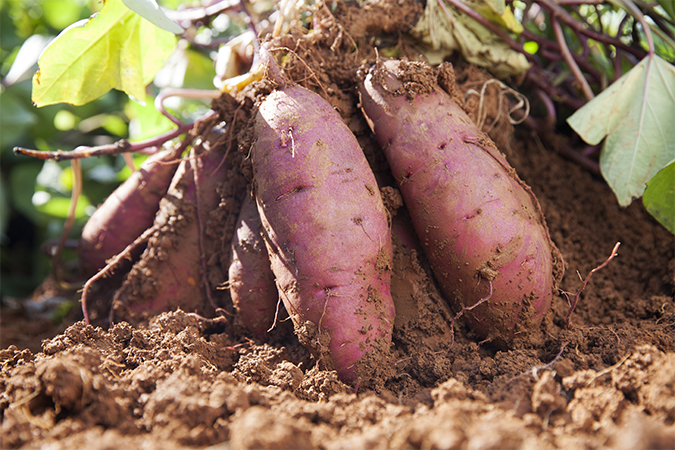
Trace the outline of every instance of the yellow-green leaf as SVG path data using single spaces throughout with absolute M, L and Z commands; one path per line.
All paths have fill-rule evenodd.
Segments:
M 463 0 L 464 3 L 493 23 L 508 31 L 518 34 L 522 33 L 523 27 L 521 23 L 516 18 L 510 8 L 506 8 L 504 0 Z
M 39 60 L 39 71 L 34 75 L 32 101 L 39 107 L 62 102 L 80 105 L 90 102 L 114 88 L 125 92 L 133 98 L 145 99 L 145 87 L 153 78 L 175 47 L 176 39 L 174 35 L 153 25 L 126 7 L 121 0 L 107 0 L 101 11 L 90 18 L 73 24 L 56 37 L 44 51 Z
M 125 110 L 131 119 L 129 127 L 130 141 L 135 142 L 150 138 L 175 128 L 175 124 L 162 114 L 157 111 L 152 97 L 148 96 L 143 104 L 134 101 L 129 103 Z

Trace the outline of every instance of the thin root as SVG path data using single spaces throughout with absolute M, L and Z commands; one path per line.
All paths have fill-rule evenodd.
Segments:
M 597 379 L 602 376 L 606 374 L 611 372 L 619 367 L 630 357 L 630 353 L 624 356 L 619 362 L 598 372 L 588 381 L 586 385 L 589 386 Z
M 472 310 L 488 300 L 492 297 L 493 293 L 493 286 L 491 280 L 488 280 L 489 286 L 489 292 L 487 296 L 481 299 L 473 305 L 463 307 L 452 319 L 450 324 L 451 332 L 451 341 L 448 350 L 454 345 L 454 322 L 462 316 L 464 312 Z
M 313 78 L 319 86 L 323 92 L 326 98 L 330 98 L 328 93 L 319 79 L 314 72 L 304 60 L 304 59 L 299 56 L 296 52 L 288 47 L 277 47 L 269 49 L 270 52 L 277 51 L 284 51 L 288 52 L 297 58 L 305 67 L 309 71 L 310 75 L 305 79 Z
M 545 370 L 550 368 L 558 362 L 562 356 L 563 353 L 569 342 L 565 342 L 556 356 L 553 360 L 546 364 L 541 366 L 535 366 L 528 370 L 518 375 L 513 377 L 506 382 L 506 385 L 517 379 L 530 374 L 537 380 L 539 379 L 537 373 L 538 371 Z
M 503 102 L 505 97 L 510 94 L 517 99 L 517 103 L 508 110 L 508 120 L 513 125 L 517 125 L 525 121 L 529 115 L 530 107 L 528 99 L 522 94 L 509 87 L 502 82 L 496 79 L 490 79 L 483 84 L 480 93 L 473 89 L 468 90 L 463 98 L 465 103 L 469 95 L 479 95 L 479 104 L 476 121 L 478 128 L 487 133 L 491 131 L 496 125 L 501 117 L 503 106 Z M 487 129 L 483 129 L 487 119 L 487 108 L 484 108 L 484 100 L 487 87 L 492 83 L 496 83 L 500 89 L 499 96 L 499 103 L 497 109 L 498 114 Z M 524 110 L 522 117 L 516 119 L 512 116 L 518 110 Z
M 566 327 L 569 327 L 570 323 L 571 316 L 578 302 L 581 293 L 586 286 L 591 276 L 597 271 L 605 267 L 618 253 L 618 249 L 621 243 L 617 242 L 614 247 L 611 254 L 602 264 L 591 270 L 583 281 L 582 285 L 577 292 L 572 302 L 570 302 L 568 294 L 565 292 L 562 293 L 567 297 L 568 303 L 570 306 L 566 319 Z
M 272 331 L 276 326 L 278 319 L 280 308 L 281 301 L 281 296 L 279 296 L 277 301 L 275 313 L 273 323 L 271 327 L 267 330 L 268 333 Z

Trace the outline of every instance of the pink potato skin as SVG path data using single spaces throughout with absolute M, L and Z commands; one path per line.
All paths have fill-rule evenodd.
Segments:
M 91 276 L 106 265 L 106 261 L 122 251 L 152 225 L 161 199 L 166 193 L 178 164 L 169 163 L 179 157 L 175 149 L 167 149 L 159 152 L 151 156 L 123 183 L 114 191 L 94 213 L 84 226 L 78 246 L 78 252 L 81 270 L 84 275 Z M 144 248 L 141 245 L 132 257 L 136 260 Z
M 562 275 L 562 257 L 551 240 L 537 200 L 486 135 L 482 134 L 454 100 L 437 86 L 429 92 L 411 96 L 393 92 L 402 87 L 398 61 L 388 61 L 369 73 L 360 87 L 362 108 L 388 160 L 425 251 L 440 285 L 457 312 L 476 303 L 492 294 L 488 301 L 465 313 L 469 324 L 480 337 L 491 339 L 499 345 L 510 345 L 517 333 L 537 328 L 550 307 L 553 294 Z
M 214 311 L 205 296 L 206 289 L 203 282 L 197 211 L 197 190 L 194 181 L 194 168 L 191 164 L 191 159 L 184 159 L 175 174 L 167 192 L 160 202 L 160 209 L 155 218 L 155 224 L 159 229 L 150 239 L 147 248 L 137 263 L 133 266 L 121 288 L 117 291 L 113 303 L 114 319 L 134 322 L 143 315 L 152 315 L 180 308 L 189 312 L 195 312 L 205 315 L 213 315 Z M 223 182 L 230 166 L 223 162 L 223 153 L 218 146 L 196 158 L 200 180 L 199 195 L 202 223 L 206 229 L 210 212 L 218 207 L 221 198 L 218 192 L 219 184 Z M 209 261 L 214 252 L 220 251 L 220 243 L 212 240 L 204 233 L 205 260 Z
M 242 205 L 236 230 L 231 244 L 232 252 L 229 270 L 229 283 L 231 299 L 245 327 L 259 340 L 265 340 L 268 331 L 273 325 L 279 297 L 269 259 L 265 243 L 262 236 L 262 226 L 256 203 L 247 194 Z
M 255 119 L 252 158 L 256 196 L 272 267 L 282 300 L 294 324 L 299 339 L 327 369 L 335 369 L 342 380 L 351 383 L 368 378 L 390 346 L 394 317 L 394 309 L 390 289 L 392 258 L 392 245 L 385 209 L 373 174 L 354 136 L 342 121 L 338 113 L 321 97 L 301 87 L 295 86 L 273 92 L 260 106 Z

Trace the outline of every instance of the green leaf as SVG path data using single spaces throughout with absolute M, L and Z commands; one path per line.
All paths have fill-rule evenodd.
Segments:
M 600 158 L 600 166 L 603 176 L 614 192 L 620 205 L 625 206 L 631 203 L 632 199 L 642 197 L 646 182 L 675 157 L 675 68 L 656 55 L 646 58 L 595 98 L 573 114 L 568 120 L 571 127 L 587 142 L 594 145 L 606 137 Z
M 154 0 L 122 0 L 127 7 L 158 27 L 174 34 L 180 34 L 184 32 L 183 28 L 169 18 Z
M 0 145 L 4 148 L 16 144 L 21 137 L 29 128 L 39 120 L 33 112 L 29 110 L 30 106 L 22 103 L 21 92 L 17 92 L 14 85 L 4 90 L 0 95 Z
M 188 60 L 184 78 L 184 86 L 188 86 L 197 89 L 204 89 L 206 90 L 214 88 L 214 78 L 216 74 L 214 63 L 212 59 L 195 51 L 188 49 L 186 53 L 187 60 Z
M 157 111 L 155 107 L 153 98 L 148 96 L 145 100 L 145 105 L 135 102 L 130 101 L 125 109 L 128 116 L 132 118 L 129 124 L 129 137 L 132 142 L 144 140 L 161 134 L 175 128 L 174 123 L 170 121 L 167 117 Z
M 39 5 L 42 11 L 43 18 L 53 29 L 60 30 L 65 28 L 74 22 L 88 15 L 92 12 L 86 2 L 74 1 L 40 1 Z M 85 12 L 88 8 L 89 12 Z
M 176 42 L 174 35 L 153 25 L 126 7 L 121 0 L 107 0 L 102 10 L 91 18 L 73 24 L 56 37 L 45 50 L 39 60 L 39 69 L 33 79 L 33 101 L 38 107 L 63 102 L 81 105 L 96 99 L 113 88 L 121 90 L 136 98 L 145 98 L 145 87 L 172 52 Z
M 646 209 L 667 229 L 675 235 L 675 159 L 665 167 L 658 172 L 652 179 L 647 182 L 647 187 L 644 193 L 643 199 L 643 203 Z
M 63 219 L 67 218 L 71 201 L 71 197 L 51 197 L 46 203 L 35 206 L 37 210 L 50 216 Z M 90 203 L 88 199 L 85 195 L 81 195 L 78 200 L 77 206 L 75 209 L 75 218 L 79 219 L 80 218 L 86 217 L 86 210 Z
M 675 20 L 675 1 L 671 0 L 657 0 L 657 1 L 662 8 L 670 15 L 671 19 Z

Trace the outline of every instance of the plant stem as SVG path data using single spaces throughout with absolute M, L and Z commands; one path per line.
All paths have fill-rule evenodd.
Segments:
M 221 0 L 216 3 L 206 7 L 189 8 L 178 11 L 172 10 L 166 10 L 164 11 L 169 18 L 180 24 L 182 22 L 197 22 L 217 15 L 228 9 L 232 9 L 240 4 L 239 0 Z
M 579 98 L 570 96 L 557 86 L 553 86 L 550 79 L 551 77 L 549 73 L 540 68 L 534 67 L 527 71 L 525 76 L 526 80 L 532 83 L 547 94 L 555 101 L 566 105 L 575 110 L 583 106 L 585 102 Z
M 645 19 L 644 15 L 640 9 L 634 4 L 632 0 L 608 0 L 618 6 L 624 9 L 631 15 L 637 19 L 640 23 L 643 29 L 648 46 L 648 54 L 651 56 L 655 54 L 653 37 L 651 33 L 651 27 L 647 23 Z
M 14 153 L 21 154 L 37 158 L 43 160 L 50 160 L 61 161 L 79 159 L 90 157 L 97 157 L 105 155 L 116 155 L 127 152 L 141 152 L 147 149 L 158 148 L 166 142 L 188 132 L 197 124 L 215 116 L 216 112 L 211 110 L 202 117 L 191 123 L 181 125 L 176 129 L 147 140 L 137 142 L 132 144 L 127 139 L 123 139 L 115 143 L 101 146 L 92 147 L 82 146 L 70 151 L 65 151 L 61 150 L 45 152 L 17 147 L 13 149 Z
M 607 0 L 554 0 L 556 4 L 563 5 L 598 5 L 605 4 Z
M 79 160 L 72 160 L 71 162 L 73 181 L 70 204 L 62 233 L 55 250 L 54 250 L 52 262 L 52 273 L 56 281 L 61 285 L 60 266 L 61 259 L 65 245 L 75 220 L 77 206 L 79 198 L 82 192 L 82 174 L 81 165 Z
M 180 128 L 182 126 L 186 124 L 182 121 L 166 110 L 163 104 L 164 100 L 171 97 L 179 97 L 189 99 L 216 99 L 222 94 L 216 90 L 183 89 L 170 89 L 159 93 L 155 99 L 155 109 L 170 120 Z
M 537 35 L 528 30 L 524 30 L 521 34 L 525 38 L 538 43 L 543 50 L 540 50 L 545 57 L 550 60 L 559 60 L 564 58 L 561 56 L 562 51 L 559 44 Z M 602 83 L 602 75 L 596 68 L 580 55 L 572 53 L 573 58 L 580 67 L 595 79 L 598 83 Z M 545 52 L 545 49 L 549 49 L 556 53 L 560 53 L 558 55 Z
M 551 20 L 554 32 L 559 43 L 562 54 L 570 69 L 581 86 L 581 88 L 588 101 L 592 100 L 594 98 L 594 94 L 583 74 L 576 63 L 566 43 L 562 29 L 558 20 L 552 16 Z
M 577 32 L 597 41 L 610 44 L 627 52 L 634 54 L 637 58 L 641 59 L 645 56 L 645 52 L 641 49 L 635 48 L 625 44 L 619 40 L 598 32 L 594 30 L 586 28 L 566 10 L 553 0 L 536 0 L 540 5 L 545 7 L 550 12 L 551 18 L 556 17 L 562 22 Z M 607 0 L 610 1 L 622 1 L 620 0 Z
M 665 31 L 668 31 L 666 27 L 663 25 L 662 21 L 664 21 L 671 25 L 675 26 L 675 20 L 665 16 L 656 11 L 653 5 L 642 0 L 634 0 L 638 7 L 644 10 L 646 10 L 650 18 L 652 18 L 659 27 Z

